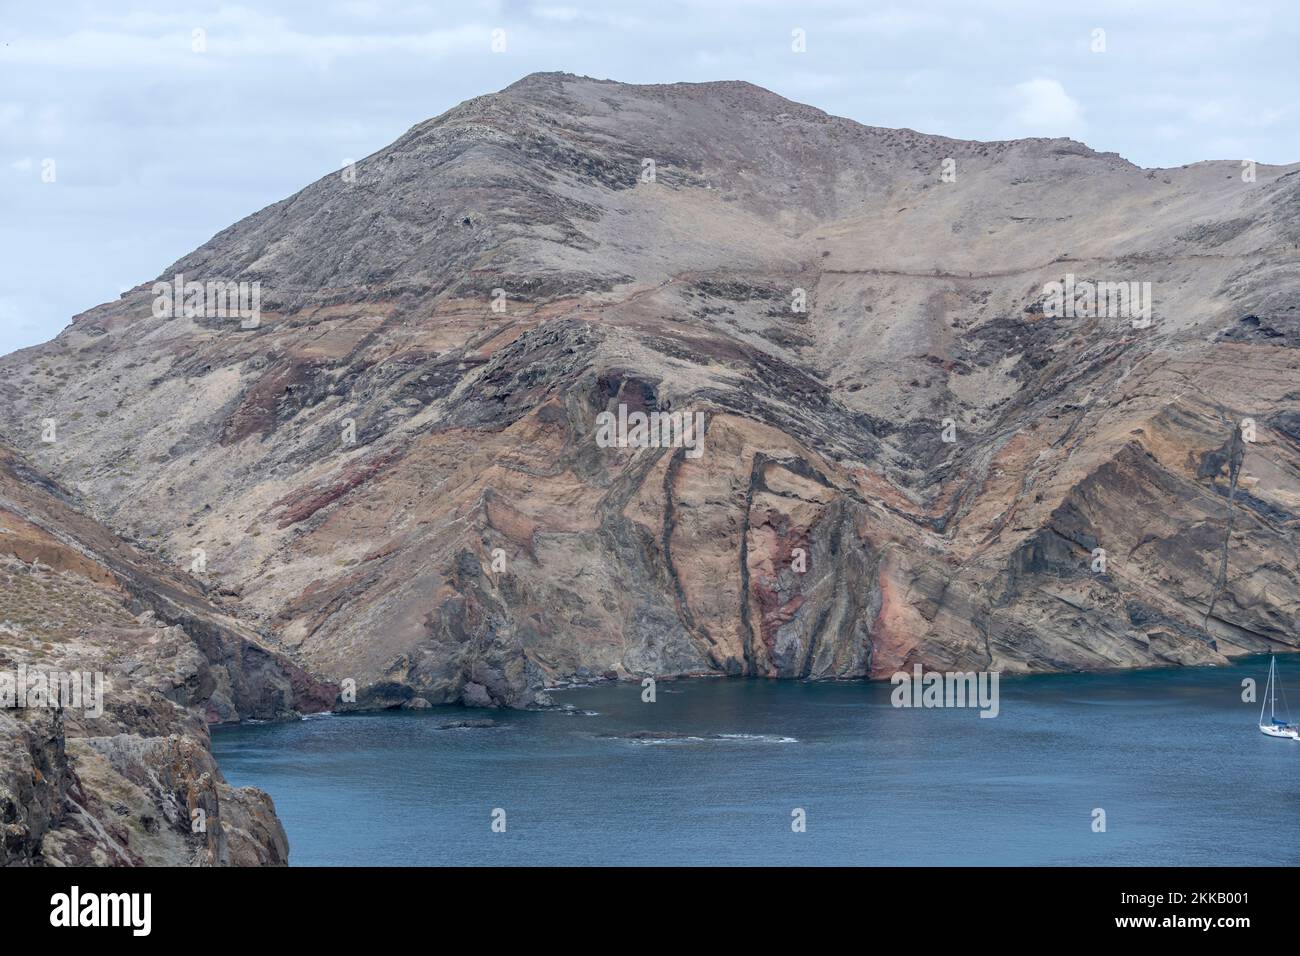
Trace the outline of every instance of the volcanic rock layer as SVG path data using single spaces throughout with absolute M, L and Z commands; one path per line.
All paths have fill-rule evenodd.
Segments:
M 53 342 L 0 359 L 5 438 L 92 505 L 97 519 L 167 565 L 188 567 L 197 548 L 207 557 L 196 585 L 216 607 L 332 684 L 357 683 L 356 706 L 539 703 L 549 684 L 581 677 L 710 674 L 810 679 L 883 677 L 919 662 L 929 668 L 1026 672 L 1211 663 L 1299 644 L 1296 533 L 1300 501 L 1300 169 L 1219 161 L 1151 171 L 1063 138 L 981 143 L 861 126 L 741 82 L 639 86 L 541 73 L 416 126 L 389 147 L 233 225 L 165 271 L 159 282 L 258 283 L 261 312 L 251 322 L 214 307 L 159 309 L 153 281 L 81 315 Z M 704 413 L 702 447 L 601 447 L 597 416 L 622 412 Z M 1074 288 L 1065 310 L 1043 306 L 1053 282 Z

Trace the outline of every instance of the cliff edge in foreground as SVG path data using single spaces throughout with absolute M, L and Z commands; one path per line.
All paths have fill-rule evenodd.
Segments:
M 0 865 L 270 865 L 287 863 L 288 844 L 270 797 L 258 789 L 227 785 L 209 751 L 209 724 L 255 718 L 284 717 L 328 708 L 335 693 L 207 605 L 201 590 L 183 576 L 161 568 L 79 511 L 72 496 L 11 450 L 0 446 L 0 793 Z

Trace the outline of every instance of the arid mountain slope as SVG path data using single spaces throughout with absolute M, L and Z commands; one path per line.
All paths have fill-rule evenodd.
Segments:
M 542 73 L 419 125 L 391 146 L 228 228 L 159 277 L 260 283 L 261 319 L 254 329 L 227 314 L 155 318 L 153 282 L 80 316 L 54 342 L 0 359 L 6 437 L 94 503 L 103 522 L 178 566 L 204 548 L 209 586 L 231 613 L 281 642 L 326 680 L 356 679 L 362 705 L 452 701 L 528 705 L 547 684 L 576 676 L 717 673 L 813 678 L 883 676 L 908 664 L 1027 672 L 1201 662 L 1299 644 L 1296 534 L 1300 497 L 1300 166 L 1244 168 L 1235 160 L 1148 171 L 1066 139 L 980 143 L 860 126 L 743 83 L 636 86 Z M 705 413 L 704 449 L 600 447 L 596 416 L 619 408 Z M 1086 308 L 1046 313 L 1044 288 L 1065 281 L 1150 283 L 1150 323 Z M 51 418 L 58 440 L 39 440 Z
M 209 606 L 195 585 L 157 565 L 80 513 L 68 492 L 36 473 L 24 459 L 0 445 L 0 665 L 11 696 L 0 713 L 0 865 L 269 864 L 286 862 L 289 847 L 269 797 L 258 789 L 229 787 L 209 753 L 208 724 L 251 717 L 272 718 L 330 707 L 335 693 Z M 84 690 L 101 689 L 59 710 L 37 683 L 75 674 Z

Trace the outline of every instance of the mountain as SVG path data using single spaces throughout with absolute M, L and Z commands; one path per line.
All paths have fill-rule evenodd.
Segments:
M 208 725 L 250 718 L 268 719 L 327 709 L 337 694 L 210 605 L 198 584 L 155 563 L 84 514 L 72 493 L 37 472 L 21 455 L 0 445 L 0 676 L 8 696 L 0 716 L 0 866 L 35 864 L 76 865 L 283 864 L 289 847 L 270 798 L 260 790 L 228 786 L 210 754 Z M 37 677 L 53 682 L 56 675 L 74 675 L 85 694 L 58 710 L 36 695 Z
M 1063 138 L 980 143 L 860 125 L 740 82 L 643 86 L 539 73 L 418 125 L 390 146 L 229 227 L 157 278 L 81 315 L 53 342 L 0 359 L 5 438 L 92 504 L 96 518 L 166 564 L 188 568 L 196 548 L 207 556 L 201 581 L 223 610 L 332 684 L 357 683 L 356 707 L 545 704 L 545 687 L 575 679 L 716 674 L 816 679 L 882 677 L 907 667 L 1037 672 L 1215 662 L 1299 644 L 1296 533 L 1300 504 L 1300 168 L 1215 162 L 1151 171 Z M 702 447 L 602 447 L 600 415 L 703 412 Z M 176 276 L 187 282 L 244 282 L 259 295 L 257 320 L 160 306 Z

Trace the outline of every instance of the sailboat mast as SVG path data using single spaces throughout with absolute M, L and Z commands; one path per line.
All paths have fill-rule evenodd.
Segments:
M 1272 686 L 1272 695 L 1270 705 L 1270 719 L 1275 718 L 1275 709 L 1277 685 L 1277 681 L 1274 673 L 1275 669 L 1275 656 L 1271 661 L 1270 671 L 1272 678 L 1271 682 Z
M 1270 662 L 1270 667 L 1266 684 L 1265 693 L 1261 702 L 1261 711 L 1259 720 L 1261 727 L 1263 724 L 1264 708 L 1272 688 L 1273 680 L 1273 670 L 1275 659 L 1271 657 Z

